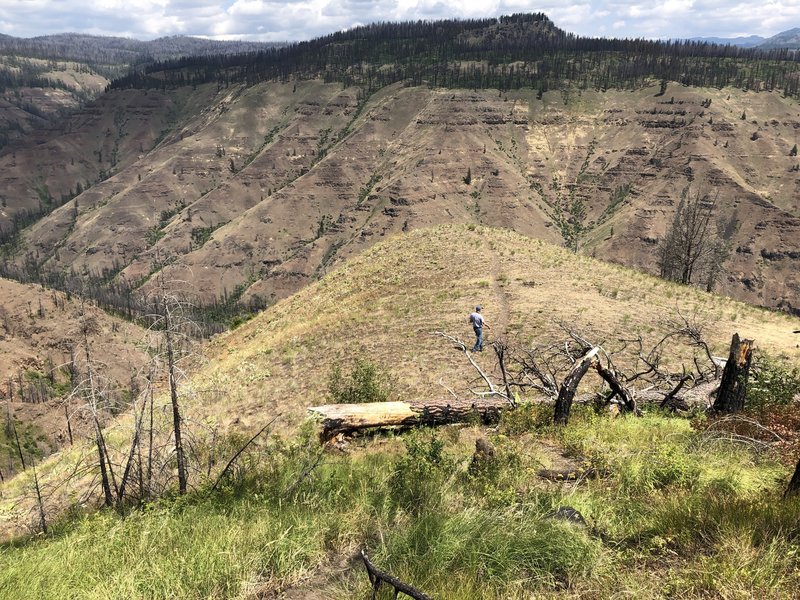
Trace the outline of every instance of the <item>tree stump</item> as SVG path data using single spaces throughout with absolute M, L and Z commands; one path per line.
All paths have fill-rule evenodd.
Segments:
M 478 438 L 475 443 L 475 450 L 468 470 L 470 474 L 476 474 L 488 468 L 494 463 L 496 454 L 493 446 L 484 438 Z
M 733 335 L 729 356 L 724 369 L 720 386 L 713 408 L 718 412 L 733 413 L 740 411 L 744 406 L 746 392 L 753 351 L 753 340 L 740 340 L 738 333 Z

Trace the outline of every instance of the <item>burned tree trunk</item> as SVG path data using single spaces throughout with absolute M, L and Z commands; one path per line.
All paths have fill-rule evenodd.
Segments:
M 784 497 L 787 498 L 800 494 L 800 460 L 799 460 L 792 478 L 791 479 L 785 492 Z
M 639 411 L 632 393 L 620 381 L 617 375 L 612 368 L 606 368 L 599 361 L 595 363 L 595 368 L 603 379 L 608 383 L 613 393 L 608 397 L 608 401 L 615 397 L 620 398 L 623 411 L 639 414 Z
M 745 397 L 751 362 L 752 358 L 753 340 L 740 340 L 739 335 L 734 334 L 732 339 L 729 356 L 723 372 L 721 384 L 713 407 L 717 412 L 734 413 L 740 411 L 744 406 Z
M 412 403 L 404 402 L 385 402 L 354 404 L 336 404 L 311 407 L 309 411 L 321 416 L 323 429 L 321 439 L 327 440 L 341 433 L 350 434 L 364 429 L 393 427 L 406 428 L 421 425 L 439 425 L 477 420 L 487 424 L 498 422 L 501 411 L 511 408 L 506 399 L 489 399 L 476 401 L 468 400 Z
M 580 381 L 595 360 L 600 348 L 598 347 L 592 347 L 580 360 L 576 361 L 565 378 L 560 390 L 555 404 L 554 419 L 554 424 L 566 425 L 568 421 L 570 411 L 577 387 Z

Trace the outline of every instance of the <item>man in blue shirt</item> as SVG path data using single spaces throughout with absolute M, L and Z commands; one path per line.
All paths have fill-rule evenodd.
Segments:
M 471 313 L 469 317 L 469 322 L 473 327 L 476 337 L 476 342 L 472 349 L 473 352 L 478 351 L 483 351 L 483 327 L 490 328 L 488 324 L 480 313 L 481 311 L 481 306 L 479 305 L 475 307 L 475 312 Z

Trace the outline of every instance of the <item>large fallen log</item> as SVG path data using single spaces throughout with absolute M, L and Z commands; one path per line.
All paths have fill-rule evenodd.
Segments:
M 386 402 L 355 404 L 334 404 L 311 407 L 307 410 L 321 418 L 323 428 L 321 439 L 327 440 L 341 433 L 350 434 L 361 430 L 373 428 L 407 428 L 419 425 L 438 425 L 476 421 L 486 424 L 496 423 L 499 419 L 501 412 L 512 407 L 506 399 L 481 399 L 479 400 L 461 400 L 418 402 Z

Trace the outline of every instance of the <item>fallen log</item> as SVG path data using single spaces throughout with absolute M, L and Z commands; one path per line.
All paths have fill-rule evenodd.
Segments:
M 438 425 L 476 421 L 486 424 L 496 423 L 499 419 L 501 411 L 512 408 L 506 399 L 481 399 L 479 400 L 461 400 L 418 402 L 386 402 L 355 404 L 334 404 L 309 407 L 308 411 L 320 417 L 323 429 L 320 438 L 327 440 L 341 433 L 351 434 L 361 430 L 373 428 L 407 428 L 420 425 Z

